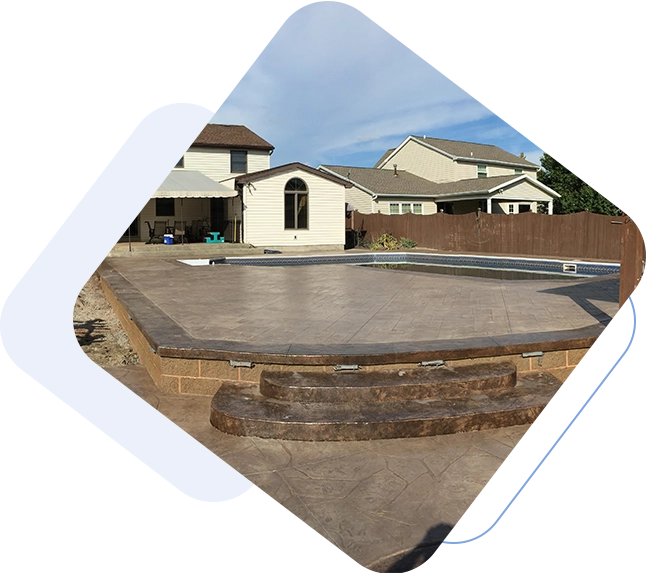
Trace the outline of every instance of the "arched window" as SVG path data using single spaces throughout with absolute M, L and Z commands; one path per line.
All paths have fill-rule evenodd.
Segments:
M 298 178 L 292 178 L 285 185 L 284 203 L 285 229 L 308 229 L 308 189 L 304 181 Z

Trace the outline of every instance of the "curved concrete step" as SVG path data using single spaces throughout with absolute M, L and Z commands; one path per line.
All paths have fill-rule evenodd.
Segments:
M 437 398 L 460 398 L 474 392 L 481 392 L 499 389 L 514 388 L 516 381 L 516 366 L 508 362 L 502 362 L 456 367 L 428 367 L 400 370 L 370 371 L 354 371 L 330 373 L 322 372 L 302 372 L 266 371 L 261 374 L 260 393 L 266 397 L 284 401 L 333 403 L 408 400 L 421 400 Z
M 233 435 L 294 440 L 317 441 L 365 440 L 428 436 L 526 424 L 533 422 L 562 383 L 548 373 L 539 372 L 520 377 L 516 386 L 512 389 L 488 391 L 467 397 L 447 399 L 405 400 L 362 403 L 292 403 L 261 396 L 258 385 L 245 383 L 225 383 L 212 399 L 210 423 L 220 430 Z

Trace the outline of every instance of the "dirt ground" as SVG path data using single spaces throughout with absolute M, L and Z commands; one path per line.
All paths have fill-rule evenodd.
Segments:
M 100 285 L 98 277 L 95 273 L 85 285 L 78 296 L 75 306 L 73 320 L 77 341 L 88 357 L 101 367 L 105 367 L 134 364 L 140 363 L 138 357 L 131 347 L 128 338 L 106 298 Z

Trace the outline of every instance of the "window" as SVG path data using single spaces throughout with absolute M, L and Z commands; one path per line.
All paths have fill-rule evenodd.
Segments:
M 519 204 L 519 213 L 530 212 L 531 212 L 531 205 L 529 204 Z
M 156 201 L 156 217 L 171 217 L 175 215 L 175 200 L 172 198 L 156 198 L 155 203 Z
M 389 214 L 391 215 L 408 214 L 406 213 L 422 214 L 422 203 L 389 203 Z
M 230 173 L 247 173 L 247 150 L 230 150 Z
M 304 181 L 298 178 L 292 178 L 286 184 L 284 190 L 284 215 L 285 229 L 308 229 L 308 190 Z
M 515 175 L 519 175 L 523 174 L 523 170 L 520 168 L 515 168 Z
M 477 177 L 480 178 L 486 178 L 487 176 L 487 165 L 478 164 L 477 169 Z
M 182 156 L 177 163 L 175 167 L 176 168 L 184 168 L 184 156 Z
M 513 203 L 509 203 L 511 204 L 508 204 L 508 213 L 510 214 L 514 214 L 515 212 L 514 208 L 514 204 Z

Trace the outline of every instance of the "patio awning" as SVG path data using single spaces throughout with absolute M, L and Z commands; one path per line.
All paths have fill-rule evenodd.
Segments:
M 171 172 L 153 195 L 153 198 L 200 198 L 223 197 L 236 197 L 238 192 L 217 182 L 206 176 L 202 172 L 180 169 L 176 169 Z

